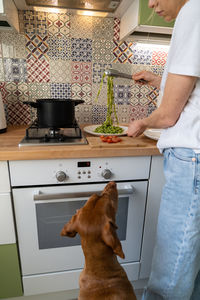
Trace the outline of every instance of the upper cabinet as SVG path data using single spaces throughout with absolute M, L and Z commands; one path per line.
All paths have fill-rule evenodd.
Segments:
M 154 11 L 148 7 L 148 0 L 130 0 L 129 3 L 129 7 L 124 11 L 119 6 L 119 8 L 116 14 L 117 17 L 120 17 L 121 21 L 120 30 L 120 40 L 124 39 L 128 36 L 135 31 L 151 33 L 167 34 L 171 34 L 175 22 L 165 22 L 163 18 L 154 13 Z
M 4 30 L 13 29 L 18 32 L 19 32 L 19 26 L 18 11 L 15 5 L 13 0 L 0 0 L 0 30 Z

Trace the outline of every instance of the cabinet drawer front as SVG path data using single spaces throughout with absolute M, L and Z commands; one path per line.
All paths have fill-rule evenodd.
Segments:
M 7 194 L 0 194 L 0 245 L 3 244 L 11 244 L 16 242 L 14 226 L 13 215 L 11 203 L 11 198 L 9 193 L 5 193 Z

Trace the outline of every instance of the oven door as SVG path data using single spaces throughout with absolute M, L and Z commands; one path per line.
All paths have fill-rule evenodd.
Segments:
M 80 239 L 78 235 L 74 238 L 62 237 L 60 235 L 61 230 L 65 223 L 68 222 L 77 209 L 83 206 L 85 202 L 91 194 L 101 192 L 106 184 L 85 184 L 81 185 L 74 185 L 51 187 L 27 188 L 17 188 L 13 189 L 13 196 L 20 255 L 23 275 L 39 274 L 44 273 L 79 269 L 83 267 L 84 263 L 84 258 L 80 244 Z M 122 245 L 125 256 L 124 260 L 119 259 L 120 262 L 139 262 L 140 256 L 146 197 L 147 185 L 147 181 L 130 182 L 117 183 L 119 198 L 118 211 L 116 221 L 118 228 L 118 235 Z

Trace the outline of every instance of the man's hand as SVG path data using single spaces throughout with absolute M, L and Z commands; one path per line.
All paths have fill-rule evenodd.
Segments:
M 136 120 L 130 123 L 128 127 L 127 134 L 128 136 L 137 137 L 143 133 L 147 128 L 146 124 L 145 123 L 145 119 L 140 119 L 142 120 Z
M 157 88 L 159 89 L 160 88 L 161 78 L 161 77 L 151 72 L 147 71 L 144 70 L 144 71 L 139 72 L 132 75 L 132 77 L 136 84 L 142 85 L 146 84 Z M 144 80 L 144 82 L 143 82 L 139 80 Z

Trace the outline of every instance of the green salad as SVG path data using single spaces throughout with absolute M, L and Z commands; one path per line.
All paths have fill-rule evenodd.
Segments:
M 116 111 L 114 100 L 113 85 L 113 77 L 111 76 L 107 76 L 107 113 L 105 122 L 102 125 L 97 127 L 94 131 L 95 132 L 105 134 L 118 134 L 123 133 L 124 130 L 121 127 L 113 125 L 113 113 L 115 117 L 118 125 L 118 120 L 117 116 Z M 98 91 L 97 96 L 95 100 L 98 101 L 99 96 L 102 88 L 104 79 L 106 75 L 105 73 L 104 73 L 101 80 L 100 87 Z

